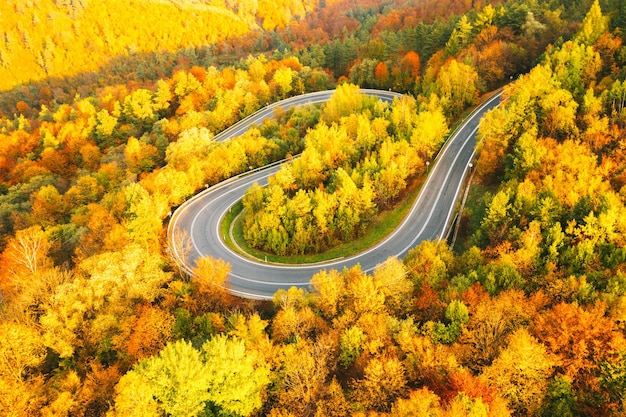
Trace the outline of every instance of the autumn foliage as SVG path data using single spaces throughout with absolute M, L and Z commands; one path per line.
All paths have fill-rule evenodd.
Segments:
M 0 77 L 2 85 L 0 130 L 0 414 L 10 416 L 90 415 L 457 416 L 604 416 L 624 414 L 626 363 L 626 137 L 625 11 L 612 2 L 554 2 L 376 1 L 58 1 L 5 1 L 0 7 Z M 200 258 L 191 276 L 170 258 L 165 237 L 169 213 L 199 190 L 254 167 L 290 157 L 265 188 L 252 187 L 245 198 L 245 238 L 261 249 L 285 254 L 320 251 L 364 233 L 378 211 L 402 200 L 407 183 L 424 177 L 424 162 L 435 155 L 451 129 L 485 93 L 504 84 L 502 104 L 481 121 L 473 181 L 455 242 L 422 242 L 403 259 L 391 258 L 367 274 L 357 266 L 343 271 L 323 270 L 312 276 L 310 288 L 278 291 L 271 302 L 244 301 L 227 293 L 229 265 L 220 259 Z M 214 135 L 267 104 L 299 93 L 339 87 L 328 105 L 285 111 L 226 143 L 215 142 Z M 360 86 L 407 92 L 403 98 L 387 104 L 358 94 Z M 184 255 L 189 239 L 175 235 L 176 250 Z

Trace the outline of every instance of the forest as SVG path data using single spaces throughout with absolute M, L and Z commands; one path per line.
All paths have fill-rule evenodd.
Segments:
M 519 1 L 445 0 L 330 1 L 116 0 L 11 0 L 0 4 L 0 313 L 0 416 L 447 416 L 626 416 L 626 46 L 626 3 L 618 0 L 523 0 Z M 279 290 L 270 302 L 237 298 L 228 292 L 229 265 L 221 259 L 201 258 L 190 275 L 169 256 L 166 234 L 171 211 L 202 189 L 255 167 L 299 155 L 280 169 L 267 188 L 253 187 L 246 196 L 245 238 L 261 250 L 283 254 L 320 252 L 362 234 L 380 210 L 391 208 L 406 196 L 405 188 L 427 175 L 423 161 L 434 156 L 456 125 L 484 96 L 502 87 L 504 102 L 481 120 L 474 174 L 458 223 L 458 240 L 423 241 L 403 259 L 391 258 L 370 274 L 359 269 L 323 270 L 312 276 L 310 289 Z M 284 111 L 227 143 L 212 140 L 216 134 L 271 102 L 303 93 L 337 88 L 326 106 Z M 403 92 L 405 97 L 388 104 L 358 94 L 361 87 Z

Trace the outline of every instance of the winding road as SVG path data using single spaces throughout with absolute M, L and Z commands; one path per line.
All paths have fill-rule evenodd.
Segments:
M 264 263 L 249 259 L 234 252 L 225 244 L 220 233 L 220 224 L 223 217 L 233 205 L 242 198 L 246 190 L 255 182 L 263 185 L 267 184 L 267 178 L 279 169 L 279 163 L 232 178 L 205 190 L 184 203 L 173 213 L 168 229 L 169 248 L 173 257 L 190 273 L 196 260 L 207 255 L 227 261 L 232 265 L 227 287 L 232 294 L 251 299 L 270 299 L 278 289 L 287 289 L 292 286 L 308 289 L 312 275 L 321 270 L 341 269 L 359 264 L 367 273 L 391 256 L 404 257 L 408 251 L 422 241 L 442 238 L 449 226 L 464 178 L 469 171 L 475 150 L 476 132 L 482 115 L 500 103 L 500 94 L 496 94 L 475 109 L 463 122 L 448 140 L 431 165 L 429 175 L 408 215 L 394 232 L 375 246 L 357 255 L 319 264 L 295 265 L 280 265 Z M 292 107 L 328 101 L 333 90 L 298 96 L 272 104 L 244 119 L 218 135 L 215 140 L 222 141 L 242 134 L 251 127 L 274 115 L 276 108 L 288 109 Z M 362 93 L 389 102 L 402 95 L 392 92 L 361 89 Z M 192 246 L 183 252 L 175 240 L 187 234 Z

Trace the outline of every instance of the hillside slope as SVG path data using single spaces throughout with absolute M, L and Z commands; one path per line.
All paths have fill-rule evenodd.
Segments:
M 302 16 L 314 6 L 315 0 L 288 0 L 270 4 L 266 1 L 250 2 L 237 2 L 233 5 L 226 5 L 224 1 L 202 0 L 113 0 L 102 2 L 87 0 L 8 0 L 0 5 L 0 90 L 6 90 L 21 84 L 50 77 L 60 77 L 74 75 L 79 72 L 96 70 L 114 57 L 157 51 L 171 51 L 208 45 L 246 33 L 260 25 L 270 29 L 283 25 L 292 18 Z

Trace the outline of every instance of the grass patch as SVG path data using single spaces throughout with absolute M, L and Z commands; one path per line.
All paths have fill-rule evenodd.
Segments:
M 460 216 L 461 224 L 454 249 L 456 253 L 461 253 L 465 251 L 474 244 L 472 238 L 474 232 L 480 228 L 480 224 L 484 216 L 486 208 L 484 198 L 486 193 L 496 194 L 498 190 L 498 184 L 488 185 L 482 183 L 478 181 L 474 180 L 470 186 L 468 196 L 463 211 Z
M 282 264 L 313 264 L 351 256 L 367 250 L 385 238 L 397 228 L 408 213 L 418 195 L 424 180 L 420 178 L 412 181 L 406 190 L 404 198 L 400 199 L 394 206 L 379 213 L 371 223 L 363 235 L 356 239 L 342 244 L 321 253 L 289 256 L 279 256 L 250 247 L 243 238 L 243 223 L 239 215 L 243 209 L 242 201 L 236 203 L 222 221 L 220 229 L 227 245 L 237 253 L 261 261 Z M 232 239 L 230 231 L 232 226 Z
M 242 211 L 243 209 L 243 204 L 241 200 L 233 205 L 229 211 L 224 217 L 221 222 L 220 227 L 220 233 L 224 239 L 227 246 L 239 253 L 241 252 L 236 249 L 236 245 L 231 238 L 230 233 L 230 228 L 233 222 Z M 234 238 L 238 241 L 242 240 L 244 234 L 240 233 L 241 238 Z M 234 230 L 233 236 L 237 236 L 236 235 Z

